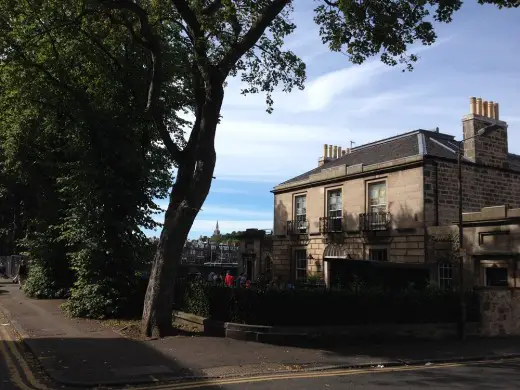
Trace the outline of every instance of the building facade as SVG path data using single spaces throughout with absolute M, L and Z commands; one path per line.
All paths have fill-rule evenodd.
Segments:
M 291 281 L 303 280 L 311 276 L 322 278 L 329 285 L 342 276 L 352 264 L 371 264 L 388 276 L 389 269 L 396 265 L 410 270 L 417 269 L 422 276 L 426 270 L 432 280 L 438 280 L 440 262 L 428 250 L 428 227 L 450 225 L 458 218 L 458 151 L 461 150 L 461 163 L 463 175 L 463 208 L 465 212 L 479 211 L 482 207 L 504 204 L 520 208 L 520 157 L 508 152 L 507 137 L 507 124 L 499 119 L 498 104 L 470 98 L 470 113 L 462 118 L 463 142 L 457 141 L 453 135 L 421 129 L 350 149 L 326 145 L 316 168 L 280 184 L 274 188 L 274 222 L 273 259 L 276 275 Z
M 511 208 L 504 205 L 483 208 L 478 212 L 463 213 L 464 251 L 463 255 L 464 271 L 464 285 L 465 289 L 478 288 L 497 288 L 514 289 L 520 287 L 520 208 Z M 427 228 L 429 240 L 428 245 L 429 252 L 435 253 L 442 262 L 443 272 L 438 275 L 440 284 L 458 284 L 459 279 L 458 258 L 456 251 L 458 247 L 458 225 L 431 227 Z

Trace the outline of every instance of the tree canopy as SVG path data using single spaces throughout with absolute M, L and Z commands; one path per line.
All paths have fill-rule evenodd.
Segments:
M 150 249 L 141 229 L 156 226 L 152 215 L 159 211 L 153 199 L 170 198 L 153 262 L 143 310 L 143 333 L 163 336 L 171 326 L 172 286 L 185 241 L 210 189 L 216 161 L 215 140 L 227 79 L 237 76 L 244 83 L 243 94 L 265 93 L 268 112 L 273 110 L 272 92 L 277 88 L 287 92 L 305 87 L 305 63 L 282 44 L 297 27 L 291 19 L 293 0 L 40 0 L 36 2 L 0 1 L 0 231 L 3 247 L 27 249 L 36 262 L 27 290 L 40 297 L 70 291 L 68 308 L 73 314 L 99 317 L 117 314 L 127 303 L 134 284 L 133 271 L 142 246 Z M 415 43 L 429 45 L 435 42 L 435 23 L 449 23 L 462 4 L 461 0 L 315 0 L 312 5 L 322 41 L 333 51 L 345 53 L 350 62 L 357 65 L 376 55 L 386 64 L 411 70 L 418 57 L 407 50 Z M 481 3 L 507 8 L 520 7 L 514 0 L 477 0 Z M 66 282 L 57 282 L 55 274 L 74 282 L 71 288 Z M 182 119 L 184 113 L 194 114 L 191 124 Z M 185 126 L 191 126 L 190 136 L 184 139 Z

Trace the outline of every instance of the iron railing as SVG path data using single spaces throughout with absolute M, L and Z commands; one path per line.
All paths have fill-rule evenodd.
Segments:
M 341 217 L 324 217 L 320 218 L 320 233 L 324 234 L 333 233 L 339 233 L 344 231 L 343 226 L 343 218 Z
M 389 229 L 390 221 L 390 214 L 387 212 L 377 212 L 373 213 L 363 213 L 359 215 L 360 231 L 380 231 Z
M 308 232 L 308 221 L 306 220 L 296 220 L 294 221 L 287 221 L 287 234 L 290 235 L 296 235 L 307 234 Z

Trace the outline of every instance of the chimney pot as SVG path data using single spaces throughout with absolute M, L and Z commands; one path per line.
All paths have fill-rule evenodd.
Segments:
M 325 144 L 323 146 L 323 158 L 325 159 L 327 158 L 327 154 L 328 146 L 329 145 Z
M 333 154 L 332 158 L 335 159 L 337 158 L 337 146 L 333 146 Z
M 486 117 L 489 117 L 488 106 L 488 101 L 483 101 L 483 106 L 482 115 Z
M 470 114 L 476 114 L 476 98 L 474 97 L 470 97 Z
M 476 114 L 479 115 L 483 115 L 482 99 L 481 98 L 477 98 L 476 101 Z
M 342 148 L 341 146 L 340 146 L 338 146 L 338 157 L 341 157 L 342 155 L 342 151 L 343 153 Z
M 342 150 L 342 156 L 346 155 L 347 151 L 348 150 Z
M 489 101 L 488 106 L 488 116 L 493 119 L 497 119 L 495 117 L 494 108 L 495 106 L 493 101 Z
M 499 114 L 499 103 L 494 103 L 494 107 L 495 119 L 499 120 L 500 119 Z
M 332 145 L 328 145 L 328 157 L 331 158 L 333 157 L 333 147 Z

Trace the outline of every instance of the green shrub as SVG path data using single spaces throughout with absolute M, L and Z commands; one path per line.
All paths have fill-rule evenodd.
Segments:
M 56 230 L 51 227 L 42 233 L 32 233 L 27 237 L 21 241 L 22 245 L 27 248 L 25 253 L 29 259 L 28 275 L 23 287 L 25 293 L 31 298 L 44 299 L 49 299 L 66 298 L 74 279 L 74 273 L 71 271 L 64 243 L 58 239 Z
M 460 312 L 458 293 L 430 289 L 421 291 L 410 288 L 400 292 L 390 293 L 375 289 L 357 293 L 345 290 L 328 290 L 306 289 L 284 290 L 265 290 L 212 286 L 200 281 L 195 283 L 186 283 L 178 285 L 177 292 L 183 291 L 183 296 L 177 303 L 178 309 L 217 320 L 260 325 L 278 325 L 283 326 L 358 325 L 376 323 L 426 323 L 457 322 Z M 478 321 L 478 300 L 476 294 L 467 293 L 468 321 Z

